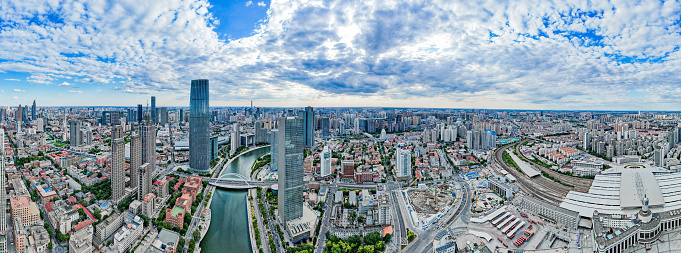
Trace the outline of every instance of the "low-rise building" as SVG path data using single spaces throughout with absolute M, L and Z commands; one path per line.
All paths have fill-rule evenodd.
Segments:
M 142 207 L 142 214 L 147 217 L 153 217 L 155 213 L 155 201 L 156 197 L 153 193 L 149 193 L 143 198 Z
M 99 245 L 104 244 L 111 235 L 114 234 L 123 223 L 124 217 L 121 213 L 115 212 L 109 216 L 109 217 L 97 224 L 95 229 L 96 233 L 96 244 Z
M 535 214 L 543 218 L 563 225 L 568 227 L 577 228 L 579 220 L 579 212 L 569 210 L 532 197 L 525 195 L 522 197 L 520 205 L 523 209 Z
M 141 236 L 143 228 L 143 220 L 139 216 L 135 216 L 133 220 L 123 226 L 114 234 L 114 238 L 113 245 L 117 249 L 119 253 L 123 253 L 130 250 L 136 240 Z
M 10 198 L 11 210 L 12 218 L 14 219 L 19 218 L 21 221 L 23 226 L 27 227 L 36 224 L 40 224 L 40 212 L 36 203 L 29 200 L 29 198 L 25 196 L 16 197 Z
M 156 238 L 151 244 L 145 253 L 177 253 L 177 247 L 179 242 L 180 236 L 179 234 L 173 231 L 163 228 L 159 233 Z
M 495 179 L 489 179 L 488 182 L 488 187 L 495 192 L 501 196 L 508 199 L 513 197 L 513 189 L 511 186 L 501 182 Z
M 94 248 L 92 244 L 93 238 L 93 229 L 91 220 L 86 220 L 77 224 L 73 227 L 69 241 L 69 253 L 86 253 L 93 252 Z

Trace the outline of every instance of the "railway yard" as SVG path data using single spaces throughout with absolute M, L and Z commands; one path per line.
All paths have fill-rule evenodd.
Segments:
M 547 169 L 527 159 L 523 159 L 533 167 L 542 171 L 566 184 L 572 185 L 573 187 L 556 182 L 542 175 L 536 176 L 531 178 L 515 169 L 512 165 L 509 165 L 504 162 L 503 155 L 504 151 L 512 152 L 509 148 L 515 146 L 516 152 L 520 155 L 519 146 L 530 140 L 519 141 L 518 145 L 513 144 L 509 144 L 502 146 L 496 150 L 494 155 L 500 166 L 501 166 L 516 178 L 519 186 L 525 193 L 530 194 L 538 198 L 551 203 L 558 204 L 562 201 L 569 191 L 574 190 L 576 191 L 587 192 L 593 181 L 592 179 L 588 179 L 569 176 L 550 169 Z

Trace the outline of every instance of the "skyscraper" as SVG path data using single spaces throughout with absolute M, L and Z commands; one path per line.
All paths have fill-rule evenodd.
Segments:
M 397 152 L 397 171 L 398 177 L 411 177 L 412 173 L 411 155 L 411 151 L 407 149 L 399 148 L 398 148 L 396 154 Z
M 131 188 L 137 188 L 139 185 L 139 169 L 142 164 L 142 147 L 140 135 L 136 134 L 130 137 L 130 168 Z M 145 196 L 138 196 L 138 200 L 142 199 Z
M 139 170 L 138 175 L 139 173 L 138 192 L 138 199 L 141 198 L 147 194 L 151 192 L 151 188 L 152 174 L 153 169 L 150 167 L 153 166 L 149 163 L 145 163 L 138 168 L 137 169 Z
M 278 148 L 278 129 L 272 129 L 271 132 L 271 146 L 270 151 L 271 149 L 271 156 L 270 154 L 271 159 L 270 164 L 271 164 L 270 169 L 272 171 L 277 171 L 278 169 L 278 160 L 277 162 L 278 154 L 277 152 Z
M 157 97 L 153 96 L 151 98 L 151 116 L 154 123 L 158 122 L 157 121 L 156 103 L 156 98 Z
M 230 145 L 231 145 L 230 150 L 230 155 L 235 153 L 236 151 L 241 145 L 240 128 L 239 123 L 234 123 L 233 125 L 233 129 L 231 134 L 231 138 Z
M 31 120 L 33 121 L 37 119 L 36 114 L 36 102 L 34 99 L 32 106 L 31 116 Z
M 305 111 L 303 121 L 304 119 L 304 144 L 307 148 L 311 148 L 314 144 L 314 135 L 315 131 L 314 124 L 315 119 L 314 115 L 314 111 L 313 107 L 309 106 L 305 107 Z
M 15 115 L 16 119 L 14 119 L 18 122 L 22 122 L 22 120 L 23 110 L 21 105 L 19 105 L 19 106 L 16 112 L 15 111 Z
M 70 146 L 77 147 L 81 146 L 83 140 L 78 137 L 82 137 L 82 134 L 80 134 L 80 123 L 77 119 L 73 119 L 68 121 L 69 125 L 69 130 L 70 136 L 69 141 L 70 139 Z
M 277 150 L 278 160 L 277 158 L 279 176 L 278 179 L 279 193 L 278 191 L 279 214 L 280 218 L 285 222 L 301 217 L 303 214 L 303 188 L 304 190 L 303 177 L 304 141 L 304 120 L 296 117 L 279 118 L 279 129 Z
M 123 137 L 119 137 L 111 140 L 111 170 L 112 178 L 111 182 L 112 192 L 112 198 L 115 203 L 119 203 L 123 198 L 125 194 L 125 141 Z M 116 126 L 116 128 L 120 128 L 120 126 Z
M 321 164 L 321 170 L 320 174 L 323 178 L 324 177 L 331 175 L 331 162 L 332 154 L 328 147 L 329 146 L 325 146 L 321 154 L 320 160 Z
M 163 126 L 164 126 L 169 123 L 168 120 L 168 108 L 166 107 L 162 107 L 160 108 L 159 109 L 159 124 Z
M 329 135 L 330 127 L 330 121 L 328 117 L 322 117 L 321 120 L 321 136 L 326 137 L 330 136 Z
M 179 111 L 179 121 L 180 123 L 184 122 L 184 111 L 185 110 L 181 109 Z
M 138 168 L 133 169 L 139 169 L 139 175 L 140 183 L 138 186 L 138 196 L 144 196 L 151 192 L 151 176 L 155 170 L 156 162 L 156 128 L 149 112 L 147 112 L 144 117 L 140 129 L 142 163 L 143 165 Z M 145 163 L 148 166 L 144 167 Z
M 6 216 L 6 198 L 7 198 L 5 190 L 6 186 L 5 169 L 5 136 L 4 129 L 0 128 L 0 204 L 0 222 L 0 231 L 7 231 Z M 5 233 L 0 233 L 0 252 L 7 252 L 7 241 Z
M 138 104 L 137 107 L 137 120 L 139 124 L 141 124 L 143 116 L 143 111 L 142 104 Z
M 191 80 L 190 107 L 189 152 L 190 168 L 194 171 L 202 173 L 209 172 L 210 156 L 209 107 L 209 81 L 205 79 Z

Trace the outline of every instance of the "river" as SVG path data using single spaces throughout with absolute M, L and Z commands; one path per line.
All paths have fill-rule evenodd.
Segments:
M 242 190 L 240 191 L 218 189 L 214 192 L 211 207 L 211 221 L 209 229 L 200 244 L 202 252 L 239 252 L 237 253 L 251 252 L 250 236 L 248 226 L 250 218 L 247 214 L 247 192 Z M 265 147 L 242 154 L 228 165 L 222 173 L 238 173 L 247 177 L 250 177 L 250 169 L 254 161 L 261 156 L 269 153 L 269 147 Z

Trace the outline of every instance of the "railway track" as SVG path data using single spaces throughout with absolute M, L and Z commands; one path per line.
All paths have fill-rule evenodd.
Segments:
M 502 167 L 515 177 L 521 189 L 525 192 L 545 201 L 558 204 L 562 201 L 569 191 L 568 187 L 557 183 L 549 179 L 542 176 L 530 178 L 523 173 L 519 172 L 514 168 L 504 163 L 502 156 L 504 150 L 508 149 L 513 144 L 508 144 L 501 147 L 495 152 L 495 158 Z
M 587 193 L 592 184 L 593 179 L 580 178 L 567 175 L 561 173 L 552 169 L 548 169 L 532 161 L 531 161 L 522 154 L 519 149 L 520 144 L 515 148 L 517 153 L 527 160 L 526 162 L 530 163 L 530 164 L 553 177 L 563 182 L 574 186 L 574 190 Z M 530 140 L 526 140 L 520 143 L 521 144 Z

